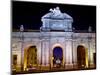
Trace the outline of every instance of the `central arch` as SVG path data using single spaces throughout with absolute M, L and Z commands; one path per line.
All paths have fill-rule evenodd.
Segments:
M 63 51 L 62 47 L 58 46 L 57 46 L 53 48 L 53 67 L 61 67 L 63 62 Z

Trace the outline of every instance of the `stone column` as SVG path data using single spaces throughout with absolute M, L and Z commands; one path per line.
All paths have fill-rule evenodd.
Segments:
M 77 63 L 77 44 L 76 40 L 73 40 L 73 64 L 76 65 Z
M 94 42 L 90 41 L 90 52 L 89 56 L 90 54 L 90 60 L 89 58 L 90 62 L 90 65 L 93 65 L 93 43 Z
M 45 65 L 48 66 L 49 64 L 49 40 L 46 40 L 45 43 L 45 59 L 46 57 L 45 61 Z
M 66 57 L 65 62 L 65 66 L 69 66 L 72 65 L 72 40 L 70 39 L 66 39 Z
M 44 39 L 46 40 L 42 40 L 41 46 L 42 58 L 41 57 L 42 61 L 42 65 L 48 65 L 49 63 L 49 44 L 48 40 Z
M 44 48 L 45 50 L 44 45 L 44 40 L 42 40 L 41 45 L 41 54 L 42 58 L 41 56 L 42 62 L 41 66 L 42 64 L 42 66 L 45 65 L 45 59 Z
M 69 55 L 69 63 L 72 64 L 72 40 L 69 40 L 68 43 Z
M 41 57 L 42 57 L 41 53 L 42 55 L 41 50 L 41 40 L 39 38 L 39 41 L 37 45 L 37 57 L 38 65 L 40 66 L 42 61 L 40 60 L 42 60 Z
M 25 44 L 24 40 L 21 45 L 21 70 L 24 70 L 24 42 Z
M 67 47 L 67 42 L 68 40 L 66 38 L 65 43 L 65 53 L 66 51 L 65 56 L 65 65 L 68 64 L 68 56 L 67 52 L 68 54 Z

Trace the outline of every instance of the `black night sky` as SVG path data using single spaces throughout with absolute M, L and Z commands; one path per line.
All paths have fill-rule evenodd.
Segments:
M 19 29 L 22 24 L 24 25 L 25 30 L 30 29 L 39 30 L 40 26 L 42 26 L 41 17 L 47 13 L 48 13 L 50 8 L 54 8 L 58 6 L 60 7 L 61 12 L 62 12 L 66 13 L 73 17 L 74 22 L 72 23 L 74 24 L 72 24 L 75 29 L 78 30 L 87 30 L 89 26 L 92 26 L 92 29 L 95 30 L 96 30 L 96 6 L 89 6 L 77 5 L 61 4 L 56 4 L 46 3 L 30 2 L 23 2 L 13 1 L 12 4 L 12 25 L 13 29 Z

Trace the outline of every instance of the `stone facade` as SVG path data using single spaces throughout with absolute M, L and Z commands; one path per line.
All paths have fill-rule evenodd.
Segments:
M 73 18 L 67 14 L 60 11 L 59 7 L 54 8 L 56 9 L 50 9 L 50 12 L 45 15 L 41 18 L 43 24 L 42 25 L 39 31 L 27 32 L 12 32 L 12 55 L 17 55 L 17 66 L 20 67 L 21 67 L 23 63 L 24 71 L 26 67 L 25 66 L 25 50 L 29 48 L 31 46 L 36 46 L 37 50 L 37 62 L 38 66 L 48 66 L 52 68 L 53 68 L 53 49 L 58 46 L 62 48 L 63 54 L 62 67 L 63 65 L 66 69 L 68 65 L 69 66 L 77 65 L 77 47 L 80 45 L 84 46 L 87 51 L 88 55 L 88 62 L 87 67 L 90 64 L 94 64 L 93 53 L 96 53 L 95 43 L 96 41 L 96 36 L 95 32 L 89 31 L 90 32 L 86 31 L 87 32 L 79 31 L 77 32 L 72 28 Z

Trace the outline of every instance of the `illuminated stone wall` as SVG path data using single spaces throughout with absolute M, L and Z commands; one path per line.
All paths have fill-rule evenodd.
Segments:
M 57 46 L 61 46 L 63 50 L 64 65 L 68 65 L 77 64 L 77 49 L 78 45 L 83 45 L 87 50 L 88 48 L 88 60 L 90 61 L 87 61 L 91 64 L 93 64 L 94 60 L 93 59 L 93 53 L 95 53 L 96 52 L 95 47 L 95 33 L 89 33 L 90 34 L 92 35 L 88 35 L 88 33 L 79 33 L 73 33 L 73 37 L 72 38 L 72 33 L 62 32 L 50 32 L 46 33 L 40 37 L 41 36 L 40 32 L 35 32 L 37 33 L 33 32 L 32 33 L 30 32 L 24 32 L 24 36 L 23 45 L 22 44 L 22 40 L 20 40 L 20 35 L 18 33 L 20 32 L 13 32 L 12 37 L 12 55 L 15 55 L 13 54 L 17 55 L 17 63 L 19 67 L 21 64 L 21 49 L 23 50 L 22 53 L 23 51 L 22 55 L 23 57 L 22 61 L 24 58 L 24 50 L 30 46 L 36 46 L 37 50 L 37 57 L 38 61 L 37 61 L 39 65 L 45 66 L 49 66 L 51 64 L 51 60 L 52 56 L 53 48 Z M 47 34 L 48 35 L 47 37 L 45 36 L 43 36 Z M 91 38 L 87 38 L 90 36 L 91 36 Z M 49 38 L 49 34 L 50 36 Z
M 88 53 L 87 60 L 89 64 L 93 64 L 94 60 L 93 59 L 93 53 L 97 52 L 96 51 L 95 45 L 96 39 L 95 33 L 90 32 L 92 33 L 87 32 L 83 33 L 81 31 L 77 33 L 74 32 L 72 28 L 72 26 L 73 18 L 69 15 L 65 13 L 62 13 L 58 7 L 57 7 L 53 10 L 52 8 L 49 13 L 45 14 L 41 19 L 42 23 L 43 23 L 41 27 L 40 26 L 40 31 L 36 32 L 12 32 L 12 55 L 16 54 L 18 58 L 17 61 L 18 66 L 21 66 L 21 60 L 23 65 L 24 63 L 24 56 L 25 50 L 26 50 L 31 46 L 36 46 L 37 50 L 37 61 L 39 66 L 48 66 L 52 67 L 53 66 L 52 64 L 53 54 L 53 50 L 56 46 L 60 46 L 63 50 L 63 66 L 68 66 L 77 65 L 77 49 L 78 45 L 83 45 L 87 51 Z

